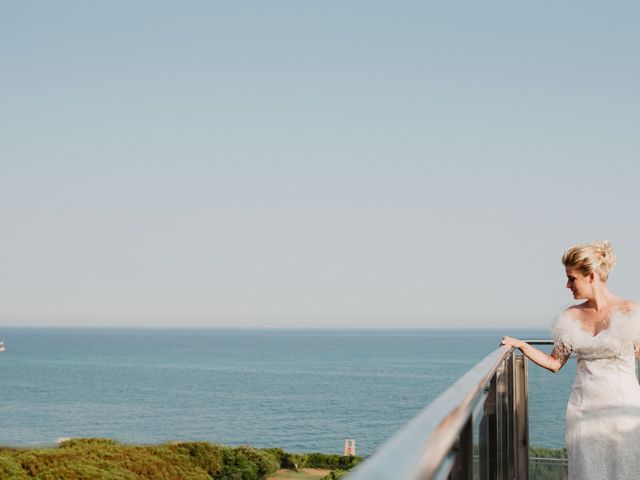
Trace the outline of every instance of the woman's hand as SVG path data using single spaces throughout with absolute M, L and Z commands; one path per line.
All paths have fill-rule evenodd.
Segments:
M 500 345 L 506 345 L 511 346 L 517 348 L 521 348 L 525 343 L 525 342 L 516 338 L 505 336 L 501 339 Z
M 505 336 L 501 340 L 500 345 L 504 345 L 520 349 L 524 356 L 536 364 L 553 372 L 558 372 L 563 366 L 569 358 L 569 354 L 561 353 L 555 346 L 552 353 L 548 354 L 534 347 L 526 342 L 516 338 Z

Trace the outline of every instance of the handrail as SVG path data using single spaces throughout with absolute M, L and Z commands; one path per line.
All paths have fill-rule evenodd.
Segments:
M 507 346 L 502 346 L 488 355 L 427 406 L 415 417 L 393 436 L 373 455 L 357 467 L 347 476 L 347 480 L 421 480 L 433 478 L 439 471 L 461 431 L 468 422 L 477 406 L 487 398 L 486 389 L 500 366 L 511 353 L 513 349 Z
M 511 347 L 502 346 L 488 355 L 421 411 L 366 460 L 348 474 L 345 480 L 467 480 L 478 477 L 482 480 L 527 480 L 529 475 L 528 400 L 527 362 L 524 356 Z M 547 339 L 524 340 L 531 345 L 553 345 L 554 341 Z M 636 356 L 636 373 L 640 383 L 640 358 Z

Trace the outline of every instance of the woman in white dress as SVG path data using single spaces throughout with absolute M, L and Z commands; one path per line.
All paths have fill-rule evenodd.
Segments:
M 560 371 L 572 353 L 577 360 L 577 370 L 567 406 L 565 424 L 565 442 L 568 456 L 570 480 L 619 480 L 640 478 L 640 389 L 635 372 L 634 352 L 638 353 L 640 342 L 640 304 L 612 294 L 607 287 L 608 275 L 616 263 L 610 242 L 601 242 L 572 246 L 562 257 L 567 277 L 567 287 L 572 291 L 574 299 L 586 300 L 560 313 L 554 322 L 551 330 L 555 346 L 549 355 L 516 338 L 503 337 L 501 343 L 520 349 L 531 361 L 553 372 Z

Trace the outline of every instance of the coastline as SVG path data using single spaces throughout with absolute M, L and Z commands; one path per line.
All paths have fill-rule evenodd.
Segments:
M 81 438 L 65 440 L 54 447 L 33 448 L 0 446 L 0 479 L 20 480 L 42 476 L 70 480 L 89 478 L 97 480 L 103 479 L 139 477 L 151 480 L 170 478 L 174 480 L 213 480 L 225 478 L 251 478 L 259 480 L 284 478 L 308 480 L 325 478 L 329 480 L 340 477 L 341 473 L 352 468 L 361 461 L 363 457 L 317 453 L 290 453 L 278 448 L 261 449 L 246 445 L 237 447 L 232 447 L 204 442 L 177 442 L 149 445 L 127 445 L 107 438 Z M 279 476 L 273 477 L 279 471 Z
M 234 447 L 204 442 L 173 442 L 158 444 L 124 444 L 108 438 L 78 438 L 63 440 L 55 446 L 27 447 L 0 446 L 0 478 L 18 480 L 38 477 L 46 473 L 47 477 L 73 480 L 78 478 L 109 479 L 119 475 L 123 478 L 133 475 L 140 475 L 150 480 L 171 478 L 175 480 L 214 480 L 232 475 L 260 480 L 335 480 L 367 458 L 315 452 L 305 453 L 287 452 L 279 448 L 258 448 L 247 445 Z M 531 458 L 563 461 L 566 457 L 566 450 L 540 447 L 530 447 Z M 548 465 L 531 466 L 543 472 L 549 469 Z

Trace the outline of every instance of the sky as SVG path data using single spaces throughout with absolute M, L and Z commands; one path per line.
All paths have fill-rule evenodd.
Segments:
M 608 282 L 613 293 L 640 300 L 640 229 L 638 220 L 640 129 L 640 3 L 567 2 L 191 1 L 1 1 L 0 12 L 0 326 L 383 328 L 475 327 L 548 327 L 560 309 L 572 303 L 560 258 L 572 244 L 607 239 L 612 242 L 619 261 Z

